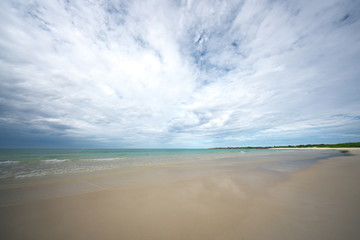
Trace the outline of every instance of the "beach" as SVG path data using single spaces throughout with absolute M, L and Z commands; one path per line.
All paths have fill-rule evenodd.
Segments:
M 360 229 L 357 225 L 360 220 L 360 193 L 358 184 L 360 180 L 360 149 L 347 149 L 351 154 L 336 154 L 337 150 L 302 150 L 253 154 L 241 161 L 235 156 L 212 159 L 191 160 L 120 169 L 110 169 L 100 172 L 84 174 L 55 176 L 24 180 L 1 181 L 0 216 L 0 235 L 4 239 L 360 239 Z

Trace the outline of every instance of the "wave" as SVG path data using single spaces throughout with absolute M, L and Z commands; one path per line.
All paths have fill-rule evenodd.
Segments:
M 35 172 L 20 174 L 16 175 L 15 178 L 22 178 L 37 177 L 44 176 L 48 175 L 48 172 L 44 172 L 46 171 L 42 172 Z
M 49 159 L 45 160 L 42 160 L 42 162 L 47 163 L 57 163 L 66 162 L 70 160 L 68 159 Z
M 14 161 L 8 160 L 6 161 L 0 161 L 0 164 L 17 164 L 20 162 L 18 161 Z
M 101 158 L 87 159 L 84 160 L 88 161 L 110 161 L 123 160 L 127 158 L 125 157 L 121 157 L 123 158 L 116 157 L 118 158 Z

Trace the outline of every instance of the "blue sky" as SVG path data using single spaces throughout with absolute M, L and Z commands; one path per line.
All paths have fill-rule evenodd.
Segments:
M 243 146 L 346 142 L 360 141 L 360 2 L 355 0 L 299 1 L 292 0 L 226 1 L 147 0 L 131 1 L 11 1 L 3 0 L 0 4 L 0 147 L 90 147 L 123 148 L 191 148 L 225 146 Z

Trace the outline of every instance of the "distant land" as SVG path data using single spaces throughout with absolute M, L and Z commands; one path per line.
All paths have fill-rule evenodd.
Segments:
M 281 148 L 360 148 L 360 142 L 349 142 L 349 143 L 329 144 L 316 144 L 298 145 L 294 145 L 280 146 L 276 146 L 258 147 L 222 147 L 210 148 L 213 149 L 262 149 Z

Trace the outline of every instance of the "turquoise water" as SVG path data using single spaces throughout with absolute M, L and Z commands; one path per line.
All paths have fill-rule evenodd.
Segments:
M 99 159 L 101 160 L 106 159 L 110 160 L 114 158 L 135 157 L 158 156 L 164 156 L 181 155 L 181 156 L 201 154 L 207 154 L 232 153 L 256 151 L 264 151 L 262 150 L 219 149 L 0 149 L 0 162 L 9 161 L 29 161 L 56 160 L 87 160 L 92 159 L 94 160 Z
M 213 158 L 219 158 L 248 152 L 251 150 L 230 150 L 208 149 L 0 149 L 0 178 L 19 178 L 69 173 L 86 172 L 116 168 L 127 167 L 145 166 L 164 163 L 189 161 L 196 160 L 201 160 Z
M 261 156 L 270 156 L 277 152 L 288 153 L 288 155 L 282 153 L 282 157 L 290 157 L 295 154 L 293 150 L 258 149 L 0 149 L 0 178 L 23 178 L 62 174 L 91 172 L 118 168 L 137 167 L 151 166 L 159 164 L 174 163 L 203 162 L 216 161 L 223 159 L 231 159 L 231 161 L 242 161 L 247 160 L 256 161 Z M 307 156 L 311 159 L 319 158 L 319 154 L 313 152 L 296 150 L 297 154 L 302 157 Z

